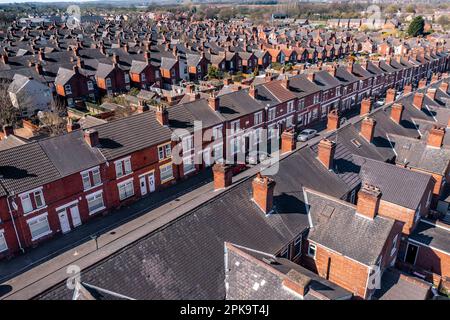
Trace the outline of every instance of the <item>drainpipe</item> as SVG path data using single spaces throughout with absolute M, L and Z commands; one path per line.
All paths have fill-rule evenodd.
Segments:
M 9 200 L 9 199 L 11 196 L 15 196 L 13 195 L 15 194 L 9 195 L 9 192 L 7 195 L 7 199 L 8 209 L 11 219 L 14 229 L 18 243 L 19 247 L 23 254 L 25 252 L 24 248 L 22 246 L 18 233 L 17 228 L 16 226 L 14 217 L 12 212 L 11 207 Z

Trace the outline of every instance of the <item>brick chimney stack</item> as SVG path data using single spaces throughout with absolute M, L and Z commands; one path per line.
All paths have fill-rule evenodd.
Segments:
M 357 213 L 365 216 L 373 220 L 378 213 L 381 195 L 381 192 L 379 188 L 366 183 L 365 182 L 358 193 L 358 197 L 356 211 Z
M 421 109 L 423 105 L 424 95 L 423 93 L 417 92 L 414 94 L 413 103 L 413 104 L 416 108 Z
M 361 103 L 360 115 L 363 116 L 370 113 L 372 109 L 372 103 L 370 99 L 366 98 L 364 98 Z
M 351 74 L 353 74 L 354 67 L 354 63 L 352 62 L 350 62 L 347 67 L 347 71 Z
M 4 138 L 14 134 L 14 130 L 13 126 L 9 125 L 5 125 L 4 124 L 3 129 Z
M 449 85 L 449 83 L 443 82 L 442 82 L 439 87 L 440 89 L 446 93 L 448 93 Z
M 166 107 L 162 105 L 158 105 L 156 109 L 156 118 L 159 123 L 163 126 L 167 126 L 169 123 L 169 115 Z
M 376 122 L 374 119 L 367 117 L 365 118 L 364 118 L 361 124 L 360 134 L 371 144 L 374 136 L 374 132 L 376 124 Z
M 330 171 L 333 167 L 334 156 L 335 152 L 336 144 L 335 142 L 327 139 L 322 139 L 319 144 L 318 147 L 318 158 L 321 163 Z
M 81 128 L 80 124 L 78 122 L 74 122 L 71 120 L 67 122 L 66 128 L 67 132 L 71 132 L 73 131 Z
M 433 126 L 429 132 L 427 142 L 427 146 L 438 148 L 441 148 L 443 141 L 445 133 L 445 128 L 440 126 L 434 125 Z
M 84 138 L 87 144 L 92 147 L 95 147 L 99 145 L 99 134 L 97 130 L 92 128 L 84 131 Z
M 212 92 L 208 99 L 208 103 L 210 107 L 213 111 L 218 111 L 219 109 L 219 98 L 213 93 Z
M 275 181 L 267 176 L 263 176 L 258 172 L 252 183 L 253 195 L 253 200 L 264 213 L 269 214 L 273 207 L 273 196 L 275 185 Z
M 435 100 L 436 93 L 436 89 L 434 88 L 428 88 L 427 92 L 427 96 L 432 100 Z
M 217 190 L 226 188 L 232 184 L 232 177 L 233 175 L 232 170 L 232 166 L 222 163 L 215 163 L 212 169 L 213 170 L 214 182 L 214 190 Z
M 312 82 L 314 82 L 315 78 L 315 72 L 312 72 L 307 74 L 307 79 Z
M 329 112 L 327 122 L 327 131 L 331 131 L 339 129 L 340 123 L 339 115 L 336 109 L 333 109 L 333 110 Z
M 43 68 L 41 64 L 40 63 L 36 63 L 35 65 L 35 69 L 38 74 L 41 75 L 43 74 Z
M 284 88 L 289 90 L 290 81 L 287 75 L 282 79 L 281 84 Z
M 281 153 L 283 154 L 294 151 L 296 147 L 295 135 L 294 134 L 292 131 L 288 131 L 286 130 L 282 133 L 281 138 Z
M 400 124 L 402 119 L 402 114 L 404 109 L 403 105 L 398 103 L 394 103 L 391 108 L 391 119 L 398 124 Z
M 252 84 L 249 89 L 249 95 L 254 99 L 256 99 L 258 95 L 258 89 Z
M 385 104 L 391 103 L 395 101 L 396 91 L 395 89 L 391 88 L 392 89 L 388 89 L 386 95 Z

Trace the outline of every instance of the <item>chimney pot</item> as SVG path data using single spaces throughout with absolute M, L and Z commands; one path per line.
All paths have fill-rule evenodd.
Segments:
M 289 90 L 289 81 L 290 81 L 287 75 L 282 79 L 281 85 L 282 84 L 283 87 Z
M 314 82 L 315 78 L 315 73 L 313 72 L 307 74 L 307 79 L 312 82 Z
M 318 147 L 318 158 L 321 163 L 329 170 L 333 169 L 334 156 L 335 152 L 336 144 L 335 142 L 328 139 L 322 139 L 319 144 Z
M 253 193 L 253 199 L 260 209 L 266 214 L 270 213 L 273 207 L 273 196 L 275 185 L 275 181 L 267 176 L 262 176 L 261 173 L 257 173 L 256 177 L 254 178 L 252 183 Z
M 358 193 L 358 198 L 357 203 L 356 212 L 369 218 L 372 219 L 377 215 L 379 207 L 381 195 L 381 192 L 379 188 L 369 184 L 366 183 L 365 182 Z

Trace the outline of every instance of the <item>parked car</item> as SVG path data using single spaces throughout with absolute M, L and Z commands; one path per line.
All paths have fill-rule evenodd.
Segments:
M 317 130 L 311 129 L 306 129 L 302 131 L 301 131 L 297 137 L 297 141 L 301 141 L 303 142 L 307 141 L 311 139 L 317 135 Z

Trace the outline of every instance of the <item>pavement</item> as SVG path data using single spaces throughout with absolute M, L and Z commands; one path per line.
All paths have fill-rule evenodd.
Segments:
M 214 190 L 211 169 L 207 169 L 191 177 L 163 190 L 155 192 L 144 198 L 128 206 L 119 209 L 91 221 L 64 235 L 58 236 L 33 249 L 27 250 L 25 254 L 17 256 L 10 260 L 0 261 L 0 299 L 30 299 L 51 287 L 65 280 L 72 275 L 68 270 L 69 266 L 75 265 L 82 270 L 107 257 L 135 241 L 163 226 L 223 192 L 224 190 Z M 255 165 L 233 177 L 233 184 L 244 180 L 260 171 L 260 165 Z M 323 124 L 319 124 L 317 129 L 321 130 L 316 137 L 306 142 L 297 142 L 297 149 L 316 143 L 321 139 L 328 135 Z M 357 110 L 346 116 L 348 120 L 344 125 L 355 122 L 359 119 Z M 290 154 L 280 156 L 281 160 Z

